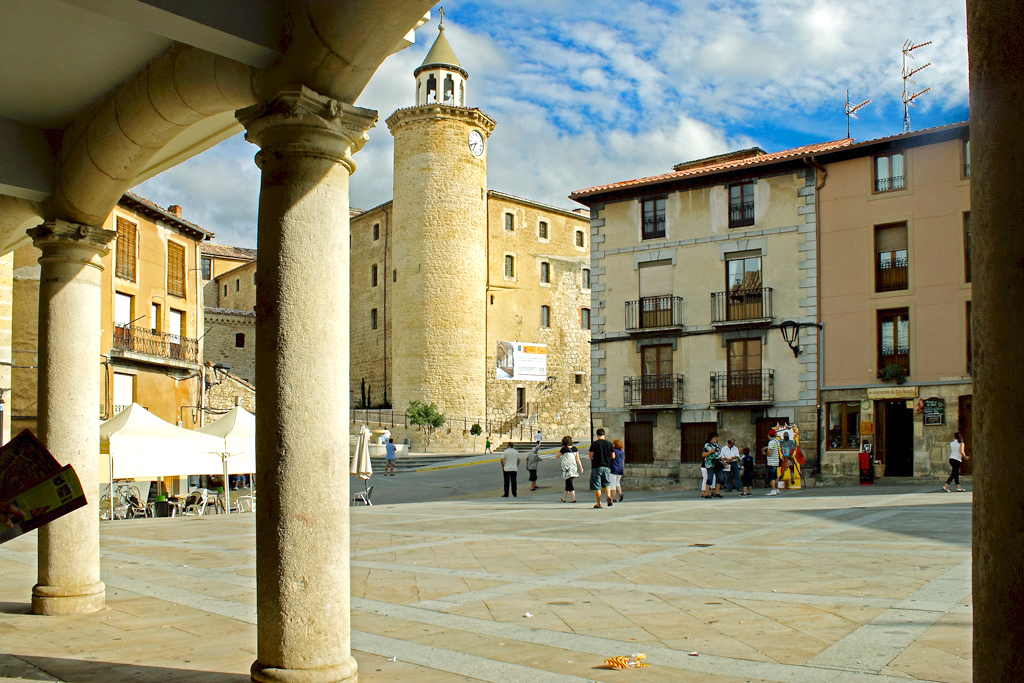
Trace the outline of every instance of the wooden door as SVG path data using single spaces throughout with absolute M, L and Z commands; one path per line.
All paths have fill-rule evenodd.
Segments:
M 525 388 L 519 386 L 516 390 L 516 413 L 523 413 L 525 409 L 526 404 L 525 397 Z
M 646 405 L 666 405 L 672 403 L 672 356 L 673 350 L 671 345 L 651 345 L 642 348 L 641 404 Z
M 653 432 L 653 422 L 626 422 L 624 440 L 626 461 L 632 464 L 648 464 L 654 462 Z
M 972 395 L 959 396 L 959 407 L 958 430 L 965 448 L 966 455 L 971 457 L 964 460 L 961 472 L 965 475 L 969 475 L 973 472 L 972 431 Z
M 681 463 L 700 463 L 703 459 L 703 447 L 711 433 L 717 431 L 717 422 L 702 422 L 698 423 L 682 423 L 681 428 Z
M 762 397 L 761 357 L 761 342 L 760 338 L 730 340 L 728 344 L 728 401 L 760 401 Z

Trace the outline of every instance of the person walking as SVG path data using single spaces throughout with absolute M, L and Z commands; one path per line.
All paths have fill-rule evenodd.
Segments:
M 775 496 L 779 495 L 777 485 L 780 462 L 781 445 L 774 428 L 767 431 L 770 438 L 768 444 L 764 450 L 766 457 L 766 479 L 770 479 L 771 490 L 765 495 L 770 496 Z
M 539 428 L 535 436 L 535 442 L 539 452 L 539 449 L 543 439 L 542 433 L 540 429 Z
M 722 449 L 720 459 L 723 465 L 724 482 L 729 488 L 725 491 L 741 491 L 739 465 L 740 467 L 740 454 L 739 450 L 735 445 L 735 439 L 728 439 L 726 447 Z
M 612 442 L 614 457 L 612 461 L 610 469 L 611 477 L 611 488 L 615 502 L 621 502 L 623 499 L 623 494 L 621 482 L 624 472 L 624 442 L 620 439 L 614 439 Z
M 705 481 L 702 497 L 706 498 L 723 497 L 720 493 L 722 475 L 723 469 L 720 457 L 720 448 L 718 444 L 718 436 L 717 432 L 712 432 L 709 436 L 708 442 L 704 446 L 703 450 L 704 454 L 704 466 L 701 471 L 707 473 L 706 477 L 710 479 Z M 711 481 L 714 481 L 713 491 L 711 487 Z
M 484 453 L 489 455 L 492 451 L 491 450 L 491 444 L 490 437 L 489 434 L 485 441 L 485 448 Z
M 960 433 L 956 432 L 953 436 L 953 440 L 949 443 L 950 449 L 949 463 L 951 467 L 951 473 L 942 489 L 946 492 L 950 492 L 949 483 L 956 482 L 956 491 L 961 492 L 965 491 L 960 484 L 960 473 L 961 467 L 965 458 L 969 458 L 965 452 L 965 446 L 961 439 Z
M 754 462 L 754 458 L 751 456 L 749 447 L 744 447 L 742 451 L 742 485 L 743 489 L 740 496 L 745 497 L 750 497 L 752 493 Z
M 512 497 L 517 497 L 517 473 L 520 462 L 520 457 L 518 451 L 513 447 L 512 442 L 508 442 L 508 446 L 503 452 L 501 462 L 504 480 L 504 492 L 502 497 L 509 497 L 510 490 Z
M 610 469 L 612 461 L 615 456 L 612 444 L 605 439 L 606 432 L 602 427 L 596 431 L 597 438 L 590 446 L 589 457 L 592 461 L 590 483 L 590 489 L 595 492 L 596 500 L 595 508 L 602 508 L 601 501 L 602 490 L 606 493 L 607 506 L 611 507 L 613 503 L 610 477 L 611 473 Z
M 583 467 L 578 450 L 573 444 L 572 436 L 566 435 L 561 442 L 562 446 L 560 450 L 560 466 L 562 475 L 565 482 L 565 491 L 561 500 L 565 503 L 568 495 L 572 495 L 571 503 L 577 502 L 574 486 L 574 478 L 579 476 L 583 471 Z
M 530 488 L 531 491 L 538 489 L 538 478 L 537 474 L 540 460 L 539 445 L 532 448 L 527 458 L 527 466 L 529 474 Z
M 395 466 L 397 456 L 396 451 L 396 447 L 393 440 L 389 438 L 385 445 L 386 452 L 385 461 L 385 469 L 384 476 L 394 476 L 394 464 Z

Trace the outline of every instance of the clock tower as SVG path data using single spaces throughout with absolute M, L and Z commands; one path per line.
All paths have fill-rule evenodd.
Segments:
M 393 271 L 384 274 L 391 289 L 392 351 L 392 403 L 397 411 L 406 409 L 411 399 L 436 403 L 443 414 L 453 417 L 482 418 L 486 415 L 487 217 L 487 143 L 496 123 L 481 110 L 468 107 L 466 85 L 470 74 L 459 63 L 447 39 L 442 15 L 438 36 L 421 65 L 415 71 L 416 105 L 396 111 L 386 121 L 394 139 L 394 188 L 392 240 Z

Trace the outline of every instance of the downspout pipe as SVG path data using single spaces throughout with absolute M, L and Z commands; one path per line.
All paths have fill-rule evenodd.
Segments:
M 817 402 L 817 445 L 818 473 L 822 473 L 821 460 L 825 442 L 824 425 L 824 407 L 822 401 L 822 393 L 824 385 L 825 337 L 825 328 L 821 318 L 821 288 L 820 284 L 822 272 L 821 259 L 821 220 L 822 204 L 820 194 L 826 183 L 828 171 L 813 155 L 804 160 L 815 172 L 815 246 L 817 269 L 817 275 L 815 286 L 817 327 L 819 331 L 817 350 L 817 369 L 818 379 Z

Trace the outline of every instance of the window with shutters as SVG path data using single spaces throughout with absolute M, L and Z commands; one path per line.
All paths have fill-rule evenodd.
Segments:
M 882 292 L 904 290 L 908 289 L 908 243 L 907 226 L 905 222 L 878 226 L 875 227 L 875 267 L 876 292 Z
M 903 152 L 896 152 L 875 157 L 875 171 L 874 188 L 875 192 L 883 192 L 902 189 L 905 187 L 905 158 Z
M 643 263 L 639 264 L 639 287 L 640 293 L 639 310 L 640 316 L 639 325 L 640 329 L 671 326 L 674 322 L 673 271 L 671 260 L 664 260 Z
M 137 236 L 138 232 L 137 225 L 119 216 L 116 221 L 117 228 L 116 249 L 116 262 L 115 273 L 117 277 L 128 281 L 135 282 L 136 278 Z
M 167 272 L 167 291 L 168 295 L 182 298 L 186 298 L 185 277 L 185 246 L 169 241 L 167 247 L 168 251 Z

